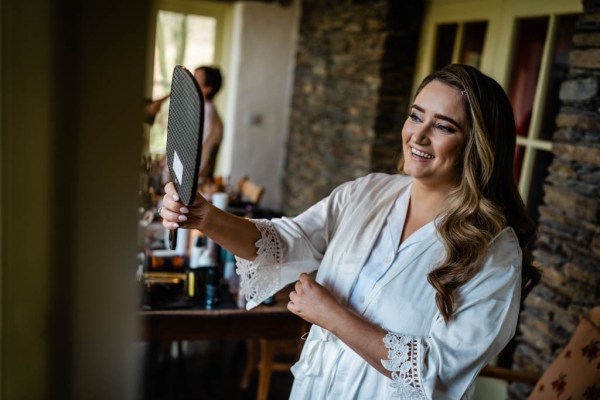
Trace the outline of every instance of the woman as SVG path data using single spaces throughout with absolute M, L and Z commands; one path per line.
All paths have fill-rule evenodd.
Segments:
M 426 78 L 420 86 L 402 131 L 403 154 L 398 175 L 372 174 L 334 189 L 332 194 L 297 217 L 266 221 L 241 220 L 215 209 L 200 197 L 191 209 L 183 208 L 171 186 L 167 188 L 162 214 L 165 228 L 197 227 L 238 256 L 238 270 L 251 308 L 285 285 L 298 279 L 287 309 L 313 324 L 298 363 L 292 368 L 295 378 L 291 399 L 473 398 L 474 381 L 480 369 L 499 353 L 514 335 L 521 299 L 540 276 L 531 265 L 525 248 L 535 232 L 513 180 L 512 163 L 515 144 L 515 125 L 509 101 L 498 83 L 468 65 L 450 65 Z M 317 270 L 316 280 L 306 273 Z

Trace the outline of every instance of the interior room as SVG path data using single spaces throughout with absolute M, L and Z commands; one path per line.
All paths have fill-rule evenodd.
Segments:
M 171 71 L 180 64 L 193 74 L 198 66 L 218 66 L 224 81 L 214 103 L 224 126 L 213 175 L 203 193 L 228 195 L 224 208 L 241 216 L 265 219 L 297 216 L 341 184 L 375 172 L 395 174 L 402 149 L 400 134 L 419 83 L 430 73 L 452 62 L 474 66 L 500 83 L 513 107 L 517 133 L 514 167 L 518 188 L 538 232 L 532 247 L 533 262 L 543 276 L 522 305 L 515 336 L 495 360 L 477 375 L 474 399 L 568 398 L 573 387 L 584 388 L 587 398 L 599 398 L 600 321 L 600 235 L 600 119 L 599 114 L 600 0 L 435 0 L 408 2 L 389 0 L 132 0 L 125 2 L 28 1 L 0 0 L 0 399 L 286 399 L 294 379 L 289 368 L 297 360 L 308 325 L 286 309 L 289 287 L 252 311 L 246 311 L 235 280 L 231 253 L 219 252 L 221 293 L 217 307 L 191 301 L 189 267 L 196 244 L 211 245 L 201 232 L 179 230 L 180 249 L 170 252 L 159 214 L 164 185 Z M 146 105 L 164 98 L 149 124 Z

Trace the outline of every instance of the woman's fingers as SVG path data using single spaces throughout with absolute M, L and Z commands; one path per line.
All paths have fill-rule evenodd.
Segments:
M 187 206 L 181 202 L 173 183 L 169 182 L 165 187 L 165 194 L 163 197 L 163 202 L 159 213 L 163 220 L 163 226 L 168 229 L 187 228 L 202 229 L 204 220 L 210 209 L 206 200 L 200 193 L 197 193 L 194 204 Z
M 295 283 L 294 288 L 295 292 L 298 292 L 302 290 L 302 284 L 300 280 L 299 280 Z
M 298 315 L 300 310 L 299 309 L 299 300 L 300 300 L 298 295 L 295 291 L 291 291 L 293 292 L 290 292 L 289 297 L 290 300 L 287 305 L 287 309 L 293 313 Z
M 175 229 L 179 228 L 179 223 L 187 221 L 188 217 L 184 215 L 190 211 L 183 204 L 179 202 L 179 197 L 172 182 L 170 182 L 165 187 L 165 194 L 163 197 L 163 204 L 160 210 L 160 214 L 163 220 L 163 226 L 168 229 Z
M 162 223 L 165 228 L 170 229 L 175 229 L 179 228 L 178 219 L 179 221 L 179 214 L 170 210 L 170 209 L 165 206 L 162 206 L 160 214 L 162 218 Z
M 314 283 L 314 278 L 309 274 L 303 272 L 299 275 L 299 279 L 298 282 L 302 283 L 300 284 L 305 284 L 310 285 L 313 281 Z
M 174 194 L 166 194 L 163 198 L 163 207 L 171 211 L 182 214 L 186 214 L 189 213 L 189 209 L 183 204 L 177 200 L 175 200 L 179 197 Z
M 176 190 L 175 185 L 174 186 L 173 182 L 170 182 L 165 185 L 165 195 L 170 195 L 174 197 L 176 201 L 179 201 L 179 197 Z

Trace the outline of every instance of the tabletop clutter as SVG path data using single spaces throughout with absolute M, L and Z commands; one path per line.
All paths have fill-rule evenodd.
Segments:
M 164 309 L 193 308 L 206 309 L 245 308 L 246 302 L 244 295 L 239 292 L 239 277 L 236 273 L 235 258 L 233 254 L 223 248 L 199 231 L 179 228 L 177 245 L 174 250 L 168 249 L 168 230 L 163 227 L 159 217 L 146 227 L 146 246 L 139 268 L 144 270 L 138 276 L 143 288 L 142 307 L 146 309 Z M 218 208 L 229 210 L 229 194 L 224 192 L 211 193 L 209 200 Z M 242 207 L 238 203 L 232 202 L 233 212 L 240 214 L 240 210 L 247 216 L 252 216 L 250 209 Z M 265 304 L 274 304 L 274 298 L 270 298 Z

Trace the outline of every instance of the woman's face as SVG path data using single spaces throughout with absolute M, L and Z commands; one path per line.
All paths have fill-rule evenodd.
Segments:
M 426 85 L 417 96 L 402 130 L 404 164 L 403 171 L 426 185 L 441 188 L 445 186 L 449 189 L 455 184 L 455 178 L 459 165 L 468 129 L 466 116 L 461 92 L 456 88 L 435 80 Z

